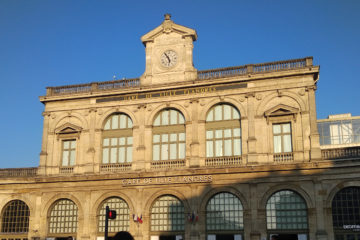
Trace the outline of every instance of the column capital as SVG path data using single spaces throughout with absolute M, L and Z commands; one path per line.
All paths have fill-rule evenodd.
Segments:
M 255 97 L 255 92 L 249 92 L 251 93 L 246 93 L 245 96 L 247 98 Z
M 307 91 L 309 91 L 313 90 L 313 91 L 317 90 L 317 86 L 313 85 L 314 86 L 308 86 L 304 89 Z
M 44 111 L 43 113 L 42 111 L 42 116 L 50 116 L 51 114 L 51 112 Z

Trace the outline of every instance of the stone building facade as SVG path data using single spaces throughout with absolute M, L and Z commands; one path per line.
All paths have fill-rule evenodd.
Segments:
M 359 151 L 355 145 L 329 148 L 319 143 L 319 137 L 323 140 L 323 133 L 319 134 L 317 125 L 315 96 L 316 84 L 319 79 L 319 66 L 313 65 L 313 57 L 291 60 L 200 71 L 194 68 L 192 57 L 193 43 L 198 38 L 195 30 L 176 24 L 166 15 L 164 22 L 141 38 L 146 50 L 146 70 L 140 78 L 48 88 L 45 96 L 39 98 L 45 106 L 43 133 L 39 167 L 35 168 L 0 169 L 0 183 L 1 239 L 61 239 L 70 236 L 83 240 L 95 240 L 104 238 L 104 206 L 117 210 L 118 218 L 110 222 L 109 237 L 120 231 L 128 231 L 136 240 L 177 239 L 205 240 L 228 239 L 265 240 L 276 234 L 281 239 L 328 239 L 333 240 L 360 239 L 357 229 L 359 214 L 358 196 L 359 178 Z

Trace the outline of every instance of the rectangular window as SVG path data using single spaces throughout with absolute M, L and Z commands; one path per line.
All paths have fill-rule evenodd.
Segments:
M 62 166 L 71 166 L 75 165 L 75 158 L 76 144 L 76 140 L 65 140 L 67 141 L 63 141 L 62 148 Z
M 153 135 L 153 159 L 154 161 L 161 160 L 171 160 L 184 159 L 185 157 L 185 133 L 171 133 L 167 134 L 157 134 Z
M 273 139 L 274 149 L 274 153 L 281 153 L 292 152 L 291 128 L 291 124 L 289 123 L 285 123 L 283 124 L 274 124 L 273 127 Z
M 122 137 L 108 138 L 104 138 L 103 141 L 103 158 L 102 162 L 103 164 L 114 163 L 119 163 L 132 162 L 133 141 L 133 137 L 128 136 L 128 137 L 124 136 Z

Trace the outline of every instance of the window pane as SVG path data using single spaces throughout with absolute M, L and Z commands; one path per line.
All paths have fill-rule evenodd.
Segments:
M 162 144 L 161 147 L 161 160 L 168 160 L 168 144 Z
M 153 160 L 159 160 L 159 153 L 160 145 L 153 145 Z
M 110 119 L 105 123 L 104 130 L 109 130 L 110 128 Z
M 330 130 L 331 122 L 323 122 L 323 136 L 331 136 L 330 134 Z
M 185 133 L 179 133 L 179 141 L 185 141 Z
M 281 125 L 273 125 L 273 133 L 276 134 L 281 133 Z
M 132 162 L 132 154 L 133 156 L 132 151 L 133 147 L 127 147 L 127 160 L 126 161 L 128 162 Z
M 170 159 L 173 160 L 177 159 L 177 149 L 176 145 L 178 144 L 174 143 L 172 144 L 170 144 Z
M 109 163 L 109 148 L 103 148 L 103 153 L 102 162 L 105 164 Z
M 231 136 L 231 129 L 225 129 L 224 132 L 224 138 L 230 138 Z
M 222 138 L 222 130 L 215 130 L 215 138 Z
M 128 120 L 128 128 L 132 128 L 133 127 L 133 123 L 131 119 L 129 117 Z
M 213 108 L 208 114 L 206 120 L 207 121 L 213 121 L 213 110 L 214 112 Z
M 224 143 L 225 144 L 224 151 L 225 152 L 224 156 L 231 156 L 232 154 L 232 143 L 231 139 L 227 139 L 229 140 L 225 140 Z
M 118 121 L 119 115 L 113 115 L 112 118 L 112 127 L 110 128 L 114 129 L 118 129 Z
M 274 153 L 281 153 L 281 136 L 274 136 Z
M 236 156 L 241 155 L 241 139 L 234 139 L 234 155 Z
M 64 141 L 63 144 L 63 149 L 69 149 L 70 144 L 69 141 Z
M 124 163 L 125 161 L 125 147 L 119 147 L 119 157 L 118 162 L 120 163 Z
M 183 115 L 181 115 L 183 114 L 179 112 L 179 124 L 184 124 L 185 123 L 185 119 Z
M 240 119 L 240 115 L 239 111 L 235 108 L 233 108 L 233 119 Z
M 164 144 L 164 142 L 168 142 L 168 134 L 162 134 L 162 139 L 161 140 Z
M 74 140 L 75 141 L 71 141 L 71 147 L 72 149 L 76 148 L 76 141 Z
M 216 157 L 220 157 L 223 156 L 222 149 L 222 140 L 216 140 L 215 143 L 215 155 Z
M 160 115 L 158 115 L 154 122 L 154 126 L 159 126 L 160 124 Z
M 110 156 L 111 154 L 110 159 L 110 163 L 116 163 L 117 153 L 117 148 L 111 148 L 111 152 Z
M 171 110 L 170 111 L 170 124 L 177 124 L 178 123 L 177 118 L 177 111 Z
M 236 128 L 234 129 L 233 130 L 233 137 L 240 137 L 241 135 L 241 133 L 240 128 Z
M 206 141 L 206 157 L 213 157 L 213 141 Z
M 179 150 L 179 159 L 185 159 L 185 151 L 186 151 L 185 147 L 185 143 L 180 143 L 178 144 Z
M 231 118 L 231 111 L 232 107 L 228 105 L 224 105 L 224 120 L 230 120 Z
M 177 134 L 176 133 L 172 133 L 171 135 L 170 133 L 170 141 L 172 142 L 177 141 Z
M 215 121 L 223 120 L 222 119 L 222 107 L 223 106 L 219 105 L 215 107 Z
M 126 128 L 126 119 L 129 118 L 125 115 L 121 114 L 120 117 L 120 129 L 122 129 Z
M 208 130 L 210 131 L 206 131 L 206 139 L 212 139 L 213 137 L 213 130 Z
M 162 114 L 162 125 L 169 125 L 169 111 L 167 110 L 168 111 L 163 111 Z
M 284 152 L 292 152 L 291 141 L 291 135 L 284 135 L 283 138 Z
M 154 135 L 153 138 L 153 143 L 159 143 L 160 141 L 160 135 Z
M 283 133 L 287 133 L 291 132 L 290 123 L 286 124 L 282 124 L 283 129 Z
M 133 143 L 133 137 L 127 137 L 127 145 L 132 145 Z
M 119 140 L 119 145 L 125 145 L 125 139 L 127 138 L 123 137 L 120 137 Z
M 71 150 L 70 153 L 70 164 L 71 166 L 75 165 L 75 150 Z
M 68 166 L 69 156 L 69 151 L 63 151 L 63 153 L 62 166 Z
M 117 138 L 111 138 L 111 146 L 116 146 L 117 144 Z
M 103 146 L 109 146 L 109 139 L 107 138 L 105 139 L 103 139 Z

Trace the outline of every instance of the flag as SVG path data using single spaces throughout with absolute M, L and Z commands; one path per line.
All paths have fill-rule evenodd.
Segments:
M 189 211 L 188 213 L 188 218 L 190 222 L 192 221 Z
M 195 218 L 194 214 L 194 210 L 192 213 L 192 217 L 191 218 L 193 222 Z
M 138 222 L 142 224 L 143 223 L 142 218 L 142 214 L 140 218 L 138 218 Z
M 133 214 L 133 218 L 134 222 L 135 222 L 139 221 L 136 219 L 138 219 L 137 215 Z
M 196 213 L 195 221 L 198 221 L 198 213 Z

